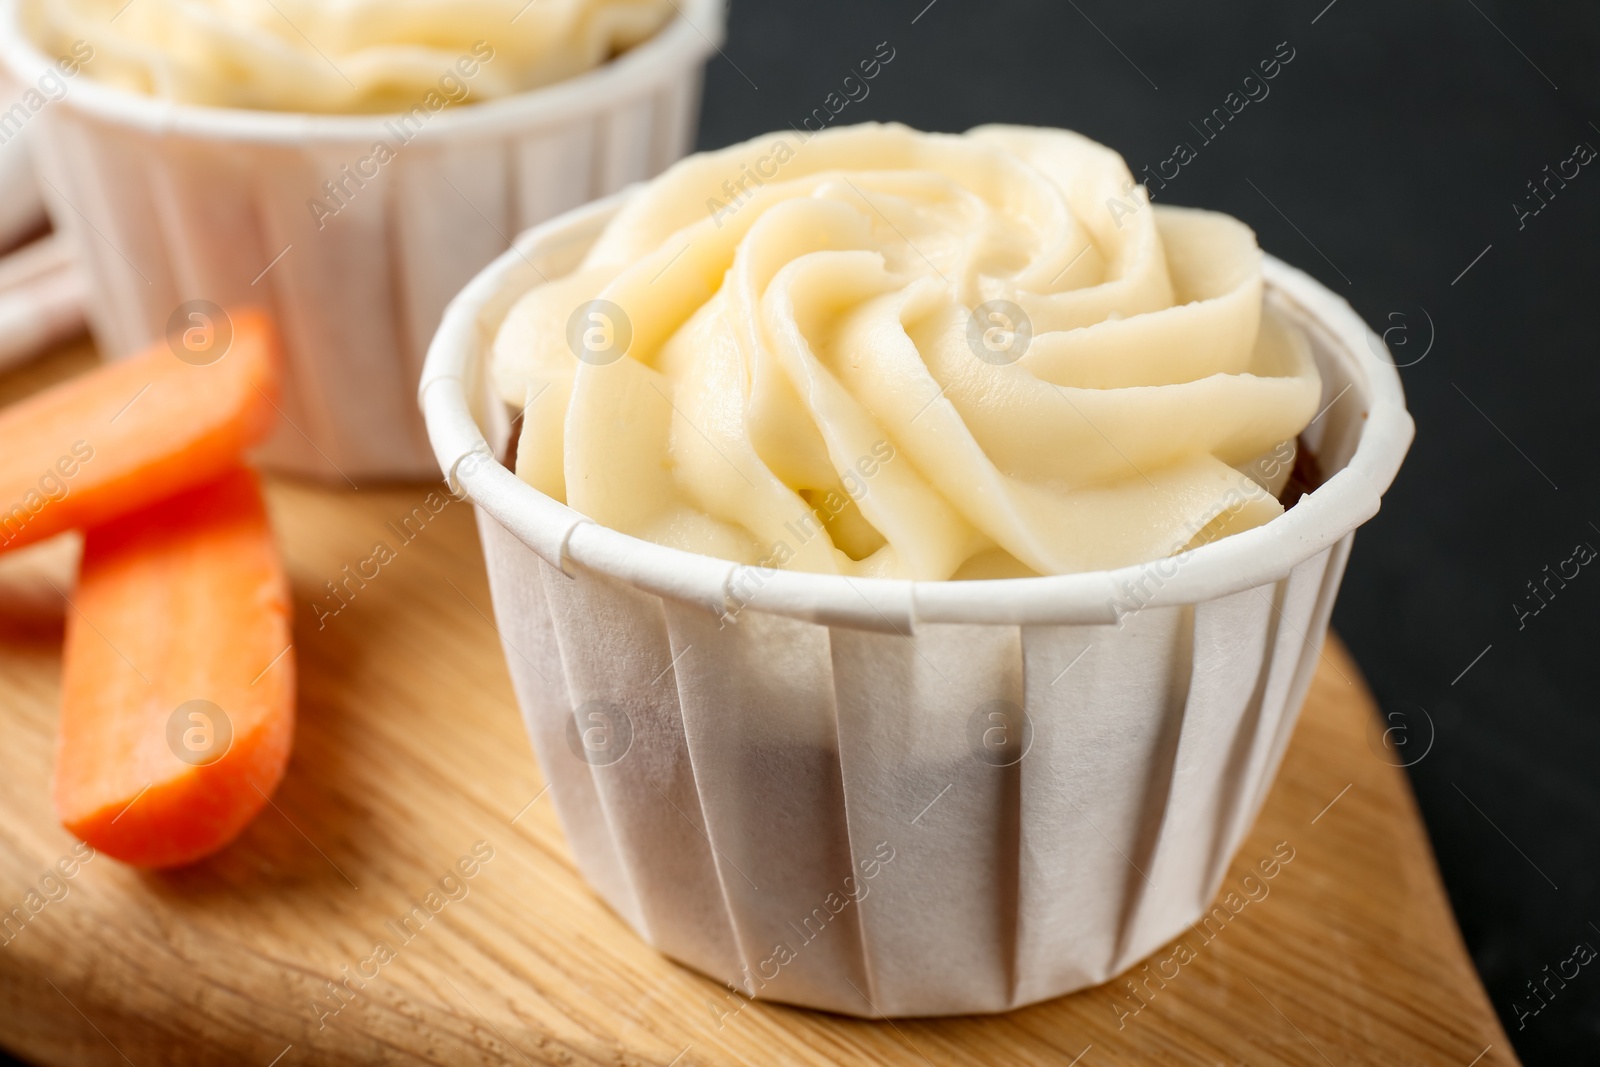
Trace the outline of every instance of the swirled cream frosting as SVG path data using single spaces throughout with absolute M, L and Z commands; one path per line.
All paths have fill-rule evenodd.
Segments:
M 1316 411 L 1321 383 L 1304 336 L 1264 308 L 1261 254 L 1251 229 L 1223 214 L 1151 204 L 1116 153 L 1075 133 L 989 126 L 961 135 L 924 134 L 899 126 L 862 125 L 802 137 L 781 134 L 686 159 L 628 199 L 573 273 L 533 288 L 512 307 L 493 344 L 496 390 L 523 414 L 515 469 L 524 480 L 600 524 L 665 545 L 750 564 L 820 573 L 929 580 L 1061 574 L 1151 561 L 1271 521 L 1294 441 Z
M 23 0 L 25 25 L 36 44 L 51 55 L 69 53 L 75 41 L 88 42 L 96 55 L 83 69 L 93 77 L 125 89 L 192 104 L 313 113 L 396 113 L 427 104 L 431 94 L 451 102 L 504 96 L 574 77 L 653 35 L 675 12 L 670 0 L 370 0 L 44 0 Z

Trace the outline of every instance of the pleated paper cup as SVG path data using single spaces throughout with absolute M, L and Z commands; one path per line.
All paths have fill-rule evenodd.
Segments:
M 998 1012 L 1102 982 L 1163 945 L 1205 914 L 1273 779 L 1314 671 L 1355 528 L 1376 512 L 1413 436 L 1397 373 L 1355 312 L 1309 277 L 1269 257 L 1265 271 L 1272 310 L 1302 325 L 1312 340 L 1328 408 L 1303 435 L 1328 478 L 1272 523 L 1174 558 L 1114 571 L 1006 581 L 906 582 L 760 570 L 651 544 L 598 525 L 522 482 L 502 463 L 508 413 L 484 386 L 493 337 L 509 306 L 539 278 L 569 271 L 616 208 L 615 199 L 577 211 L 528 233 L 452 302 L 430 352 L 419 394 L 439 463 L 452 486 L 475 502 L 504 650 L 524 717 L 574 854 L 591 885 L 649 944 L 741 993 L 865 1017 Z
M 277 317 L 291 364 L 280 429 L 260 459 L 278 470 L 342 482 L 433 477 L 432 453 L 413 399 L 424 355 L 446 303 L 522 229 L 660 172 L 687 152 L 694 136 L 704 61 L 724 32 L 720 0 L 680 0 L 680 15 L 649 40 L 602 67 L 559 84 L 498 100 L 444 109 L 402 127 L 397 116 L 329 116 L 222 109 L 177 104 L 95 83 L 86 70 L 66 79 L 19 31 L 18 0 L 0 0 L 0 60 L 22 87 L 46 82 L 55 98 L 27 118 L 53 223 L 74 238 L 93 281 L 90 325 L 102 351 L 118 358 L 191 326 L 190 311 L 214 315 L 212 307 L 267 306 Z M 378 143 L 390 147 L 392 159 L 379 162 Z

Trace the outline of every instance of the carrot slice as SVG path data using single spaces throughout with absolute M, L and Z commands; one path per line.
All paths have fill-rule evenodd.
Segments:
M 115 858 L 143 867 L 168 867 L 190 863 L 223 847 L 238 835 L 265 803 L 284 773 L 292 743 L 294 720 L 294 671 L 287 583 L 256 476 L 237 468 L 222 479 L 87 531 L 79 582 L 67 620 L 54 794 L 58 816 L 70 832 Z
M 210 314 L 197 311 L 193 326 L 133 357 L 106 365 L 0 411 L 0 551 L 39 541 L 68 529 L 89 527 L 218 477 L 240 463 L 242 454 L 274 429 L 282 360 L 276 332 L 268 315 L 251 309 L 228 316 L 214 308 Z

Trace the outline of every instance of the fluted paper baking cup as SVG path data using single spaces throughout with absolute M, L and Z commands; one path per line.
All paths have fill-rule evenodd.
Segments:
M 503 99 L 400 116 L 328 116 L 207 108 L 155 99 L 94 82 L 86 71 L 66 79 L 19 31 L 18 0 L 0 0 L 0 59 L 23 87 L 49 82 L 44 105 L 27 117 L 53 223 L 74 238 L 92 278 L 91 328 L 102 351 L 113 357 L 131 355 L 166 336 L 173 316 L 188 303 L 267 306 L 277 316 L 290 361 L 281 427 L 260 458 L 278 470 L 337 481 L 432 477 L 432 455 L 413 398 L 424 355 L 446 302 L 523 229 L 664 170 L 692 146 L 704 60 L 723 35 L 720 0 L 683 0 L 679 15 L 652 38 L 603 67 L 564 82 Z
M 573 850 L 589 882 L 640 935 L 663 952 L 745 994 L 866 1017 L 1002 1011 L 1104 981 L 1172 939 L 1208 909 L 1277 769 L 1315 667 L 1355 528 L 1376 512 L 1414 433 L 1396 372 L 1353 309 L 1304 274 L 1268 257 L 1268 301 L 1312 338 L 1328 407 L 1303 436 L 1327 474 L 1326 482 L 1272 522 L 1171 559 L 1109 572 L 999 581 L 915 582 L 764 571 L 643 542 L 593 523 L 524 483 L 497 461 L 509 430 L 505 411 L 483 385 L 492 336 L 511 303 L 539 277 L 569 271 L 617 205 L 615 199 L 567 215 L 527 234 L 451 303 L 429 354 L 419 395 L 441 469 L 476 504 L 500 631 L 522 712 Z

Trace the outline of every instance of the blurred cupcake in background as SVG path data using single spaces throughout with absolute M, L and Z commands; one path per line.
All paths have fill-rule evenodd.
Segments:
M 23 92 L 37 87 L 42 104 L 3 117 L 34 141 L 43 191 L 55 224 L 75 246 L 91 281 L 90 324 L 107 357 L 129 355 L 160 339 L 227 330 L 224 309 L 258 304 L 276 314 L 290 364 L 281 427 L 260 458 L 276 469 L 343 483 L 431 476 L 431 455 L 413 397 L 425 349 L 449 297 L 528 226 L 659 172 L 686 152 L 693 137 L 703 62 L 722 36 L 722 13 L 715 0 L 412 0 L 395 4 L 372 0 L 0 0 L 0 61 Z

